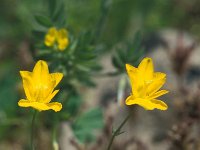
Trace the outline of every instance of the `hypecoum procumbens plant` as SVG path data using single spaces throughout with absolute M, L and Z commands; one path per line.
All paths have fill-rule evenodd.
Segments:
M 93 28 L 89 28 L 77 34 L 73 33 L 66 20 L 66 13 L 63 1 L 49 0 L 44 4 L 47 4 L 48 10 L 35 15 L 35 21 L 38 26 L 34 26 L 33 32 L 34 48 L 32 55 L 34 60 L 38 60 L 32 72 L 26 71 L 20 71 L 26 98 L 20 100 L 17 104 L 21 107 L 33 108 L 35 111 L 32 118 L 31 141 L 31 147 L 34 149 L 33 135 L 35 126 L 37 112 L 41 112 L 45 117 L 45 119 L 41 121 L 41 125 L 48 126 L 49 131 L 52 132 L 52 140 L 51 140 L 53 149 L 60 149 L 57 140 L 57 134 L 58 126 L 61 121 L 70 121 L 70 127 L 78 141 L 82 143 L 87 143 L 92 141 L 95 137 L 93 131 L 103 127 L 103 114 L 100 107 L 96 107 L 86 110 L 82 113 L 80 113 L 80 109 L 83 102 L 82 97 L 79 91 L 78 87 L 82 86 L 93 87 L 95 86 L 92 76 L 101 70 L 101 66 L 98 61 L 98 56 L 103 52 L 100 52 L 102 46 L 97 42 L 100 35 L 100 31 L 103 25 L 100 25 L 103 21 Z M 62 78 L 62 81 L 59 85 L 60 93 L 58 90 L 54 90 Z M 99 18 L 100 21 L 108 16 L 103 12 L 104 14 L 103 18 Z M 54 98 L 56 102 L 49 102 Z M 106 4 L 106 9 L 110 8 Z M 51 113 L 54 111 L 59 113 Z M 88 117 L 91 121 L 88 122 Z M 49 73 L 49 71 L 55 73 Z
M 59 92 L 59 90 L 55 90 L 54 92 L 54 88 L 56 87 L 63 77 L 63 74 L 61 73 L 51 73 L 50 75 L 48 67 L 47 62 L 43 61 L 44 60 L 39 60 L 36 64 L 33 70 L 33 72 L 25 71 L 20 71 L 21 76 L 23 81 L 23 85 L 26 96 L 26 99 L 21 99 L 18 103 L 19 106 L 22 107 L 32 107 L 37 110 L 40 111 L 50 110 L 51 109 L 55 111 L 56 112 L 61 110 L 62 108 L 62 104 L 57 102 L 50 102 L 55 95 Z
M 166 81 L 166 74 L 159 72 L 154 72 L 154 66 L 151 58 L 144 58 L 139 65 L 138 68 L 136 68 L 128 64 L 126 64 L 126 68 L 130 81 L 132 89 L 131 95 L 126 99 L 126 105 L 132 105 L 136 104 L 139 105 L 147 110 L 159 109 L 160 110 L 165 110 L 169 107 L 162 101 L 157 99 L 159 97 L 169 92 L 166 90 L 160 90 L 160 89 L 164 84 Z
M 54 1 L 48 0 L 50 14 L 46 15 L 44 14 L 35 16 L 36 21 L 43 28 L 35 28 L 33 33 L 36 40 L 35 49 L 33 56 L 34 60 L 38 60 L 32 72 L 26 71 L 20 71 L 26 98 L 20 100 L 17 104 L 21 107 L 32 107 L 35 111 L 32 118 L 31 137 L 31 148 L 34 149 L 34 136 L 35 120 L 37 112 L 40 112 L 50 110 L 44 113 L 49 116 L 50 112 L 52 116 L 49 120 L 50 130 L 52 129 L 52 145 L 55 150 L 60 149 L 56 138 L 57 128 L 56 128 L 61 121 L 70 121 L 70 126 L 74 134 L 80 142 L 87 144 L 94 139 L 93 131 L 102 128 L 104 124 L 103 119 L 103 114 L 100 107 L 78 114 L 82 102 L 78 87 L 79 85 L 94 87 L 95 85 L 92 79 L 93 76 L 98 75 L 102 68 L 98 61 L 98 57 L 106 50 L 105 45 L 99 42 L 99 36 L 101 32 L 104 22 L 107 15 L 103 13 L 97 24 L 97 27 L 77 34 L 73 34 L 72 30 L 66 23 L 66 18 L 60 14 L 65 14 L 62 3 L 59 1 Z M 125 43 L 125 49 L 116 49 L 116 53 L 112 58 L 113 66 L 118 69 L 114 72 L 101 73 L 105 76 L 113 76 L 123 74 L 126 67 L 132 89 L 130 96 L 125 100 L 121 101 L 127 105 L 139 105 L 148 110 L 158 109 L 163 110 L 167 110 L 167 105 L 157 98 L 169 92 L 165 90 L 159 90 L 165 82 L 166 76 L 164 73 L 154 72 L 154 66 L 151 58 L 145 58 L 139 63 L 138 69 L 128 64 L 138 64 L 138 62 L 143 55 L 140 50 L 141 48 L 141 37 L 138 31 L 134 37 L 133 42 Z M 122 133 L 121 129 L 130 116 L 129 114 L 113 133 L 107 148 L 109 150 L 115 137 Z M 102 10 L 109 9 L 107 1 L 102 1 Z M 55 88 L 59 85 L 60 92 Z M 56 102 L 51 102 L 54 98 Z M 53 111 L 59 113 L 51 113 Z
M 159 97 L 169 92 L 166 90 L 160 90 L 160 89 L 164 84 L 166 81 L 166 74 L 159 72 L 154 72 L 154 67 L 153 62 L 151 58 L 144 58 L 140 63 L 137 69 L 136 67 L 126 64 L 127 75 L 128 74 L 132 89 L 132 91 L 130 96 L 126 98 L 125 103 L 127 105 L 138 105 L 142 107 L 146 110 L 152 110 L 156 109 L 163 110 L 167 110 L 168 106 L 163 101 L 156 99 Z M 113 133 L 108 146 L 106 150 L 110 150 L 114 139 L 117 135 L 122 134 L 121 129 L 131 115 L 130 113 L 119 126 Z
M 58 90 L 53 91 L 55 87 L 56 87 L 63 77 L 63 73 L 49 73 L 47 62 L 43 61 L 44 60 L 39 60 L 36 64 L 32 72 L 26 71 L 20 71 L 21 77 L 22 77 L 24 92 L 25 90 L 26 99 L 21 99 L 17 104 L 21 107 L 31 107 L 35 109 L 32 120 L 31 133 L 31 142 L 30 140 L 31 146 L 31 150 L 34 150 L 34 145 L 33 141 L 34 135 L 34 131 L 35 119 L 37 111 L 44 111 L 52 109 L 56 112 L 60 111 L 62 108 L 62 104 L 58 102 L 50 102 L 55 95 L 60 91 Z
M 169 92 L 166 90 L 159 90 L 164 84 L 166 80 L 166 74 L 159 72 L 154 72 L 154 68 L 153 63 L 151 58 L 144 58 L 137 68 L 134 67 L 126 63 L 126 68 L 130 81 L 132 89 L 131 95 L 125 101 L 126 105 L 132 105 L 136 104 L 139 105 L 147 110 L 151 110 L 156 109 L 165 110 L 169 107 L 165 103 L 160 100 L 155 99 Z M 43 111 L 52 109 L 56 112 L 62 110 L 62 104 L 57 102 L 50 102 L 54 96 L 58 93 L 59 89 L 54 91 L 54 89 L 62 79 L 63 75 L 62 73 L 49 73 L 48 65 L 45 61 L 39 60 L 36 64 L 32 72 L 26 71 L 20 71 L 23 83 L 24 90 L 26 95 L 26 99 L 21 99 L 17 104 L 21 107 L 31 107 L 39 111 Z M 119 127 L 113 133 L 112 137 L 110 141 L 107 149 L 110 150 L 113 141 L 115 136 L 119 135 L 121 131 L 120 131 L 123 126 L 131 115 L 128 115 Z M 34 126 L 36 111 L 33 115 L 31 134 L 31 149 L 33 150 L 34 148 L 33 140 Z

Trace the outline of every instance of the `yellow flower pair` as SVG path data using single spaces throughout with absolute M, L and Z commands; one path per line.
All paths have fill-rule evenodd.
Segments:
M 45 40 L 44 42 L 46 46 L 51 47 L 55 45 L 57 46 L 58 50 L 62 51 L 66 49 L 69 44 L 68 34 L 66 29 L 62 28 L 64 29 L 57 30 L 55 27 L 51 27 L 53 28 L 50 28 L 45 36 Z
M 156 108 L 161 110 L 165 110 L 169 107 L 165 103 L 157 99 L 159 97 L 169 92 L 166 90 L 159 90 L 164 84 L 166 80 L 166 74 L 159 72 L 154 72 L 154 68 L 153 63 L 151 58 L 144 58 L 137 68 L 134 67 L 126 63 L 126 67 L 128 75 L 129 76 L 132 88 L 132 93 L 125 101 L 126 105 L 132 105 L 136 104 L 141 106 L 148 110 L 152 110 Z M 54 89 L 62 79 L 63 75 L 62 73 L 49 73 L 48 66 L 45 61 L 39 60 L 34 67 L 33 72 L 25 71 L 20 71 L 21 76 L 23 81 L 23 85 L 27 99 L 21 99 L 18 103 L 19 106 L 24 107 L 32 107 L 40 111 L 47 110 L 51 109 L 57 112 L 62 109 L 62 104 L 57 102 L 50 103 L 51 99 L 57 94 L 59 90 L 54 90 Z

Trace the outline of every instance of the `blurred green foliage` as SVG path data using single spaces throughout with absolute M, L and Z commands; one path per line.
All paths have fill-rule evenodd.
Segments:
M 86 114 L 78 114 L 80 108 L 82 104 L 82 100 L 80 95 L 77 91 L 77 85 L 82 84 L 86 86 L 95 86 L 94 82 L 91 79 L 91 73 L 98 71 L 102 68 L 98 63 L 97 58 L 99 52 L 98 47 L 94 43 L 94 29 L 83 31 L 76 35 L 71 32 L 72 29 L 68 28 L 68 21 L 66 17 L 67 12 L 64 5 L 63 1 L 48 0 L 50 1 L 46 1 L 47 7 L 48 12 L 38 12 L 35 16 L 34 24 L 35 23 L 33 32 L 36 47 L 38 51 L 33 50 L 34 57 L 37 59 L 42 59 L 48 61 L 50 65 L 50 70 L 53 72 L 61 72 L 65 75 L 60 85 L 61 91 L 58 98 L 62 100 L 63 107 L 62 111 L 57 114 L 59 115 L 52 115 L 54 119 L 48 120 L 46 121 L 54 126 L 58 121 L 63 120 L 67 120 L 71 121 L 75 119 L 76 120 L 73 124 L 72 127 L 77 138 L 82 142 L 89 142 L 94 137 L 89 130 L 88 125 L 85 121 L 87 119 L 92 119 L 92 121 L 97 123 L 96 125 L 93 125 L 93 130 L 99 128 L 103 126 L 102 119 L 103 121 L 103 115 L 100 115 L 101 111 L 99 108 L 98 110 L 94 109 L 93 114 L 97 113 L 96 117 L 91 117 L 91 113 L 86 111 Z M 54 27 L 58 29 L 61 28 L 68 30 L 69 46 L 63 51 L 59 51 L 55 46 L 51 47 L 47 47 L 44 43 L 44 38 L 48 31 L 50 27 Z
M 117 48 L 116 47 L 116 52 L 114 56 L 113 54 L 112 61 L 112 62 L 114 66 L 117 70 L 116 73 L 124 73 L 125 71 L 125 64 L 133 64 L 131 65 L 136 66 L 138 65 L 141 58 L 144 54 L 144 49 L 142 47 L 142 42 L 141 33 L 138 31 L 135 35 L 133 41 L 126 42 L 123 47 Z
M 110 1 L 111 9 L 108 14 L 108 18 L 103 31 L 102 36 L 102 40 L 108 44 L 114 43 L 124 39 L 131 33 L 129 32 L 142 27 L 146 31 L 154 31 L 161 28 L 166 27 L 175 27 L 190 31 L 191 30 L 196 34 L 200 34 L 194 30 L 200 31 L 196 27 L 199 23 L 198 14 L 200 1 L 196 0 L 189 1 L 185 0 L 181 1 L 173 0 L 154 0 L 150 1 L 144 0 L 134 0 L 136 1 L 128 0 L 106 0 Z M 0 20 L 1 32 L 0 39 L 11 38 L 16 40 L 20 40 L 19 37 L 24 38 L 24 36 L 30 35 L 30 32 L 33 26 L 31 20 L 33 20 L 33 15 L 31 14 L 36 14 L 42 10 L 47 10 L 47 0 L 43 1 L 39 0 L 31 1 L 33 0 L 21 0 L 23 1 L 15 0 L 1 0 L 0 12 Z M 73 1 L 65 0 L 66 8 L 67 12 L 68 13 L 64 14 L 67 20 L 69 27 L 73 27 L 73 32 L 78 33 L 85 30 L 87 28 L 91 28 L 95 26 L 101 11 L 101 0 L 94 1 L 90 0 L 85 1 L 79 0 Z M 13 23 L 15 24 L 15 28 L 13 28 Z
M 7 132 L 10 128 L 12 126 L 18 124 L 18 122 L 13 121 L 17 116 L 17 101 L 19 97 L 17 91 L 17 81 L 18 79 L 16 75 L 12 73 L 16 70 L 15 68 L 15 64 L 14 66 L 13 62 L 8 62 L 10 63 L 5 63 L 1 64 L 0 85 L 1 85 L 0 88 L 0 137 L 1 139 L 4 135 L 8 135 Z
M 54 115 L 54 119 L 48 118 L 46 124 L 52 125 L 55 120 L 63 120 L 72 121 L 72 129 L 81 142 L 88 142 L 92 140 L 93 136 L 90 131 L 103 127 L 103 117 L 100 109 L 94 109 L 79 115 L 80 109 L 84 101 L 77 89 L 78 86 L 95 86 L 91 74 L 100 72 L 102 68 L 99 63 L 99 58 L 103 57 L 108 52 L 114 47 L 114 54 L 112 58 L 112 62 L 116 70 L 115 75 L 125 72 L 124 65 L 127 63 L 137 66 L 138 61 L 143 54 L 142 40 L 141 33 L 136 31 L 142 31 L 144 38 L 146 34 L 165 28 L 175 28 L 191 32 L 199 36 L 200 32 L 200 22 L 199 18 L 200 2 L 197 0 L 190 1 L 186 0 L 181 1 L 175 0 L 105 0 L 73 0 L 42 0 L 1 0 L 0 9 L 0 66 L 1 70 L 0 77 L 0 113 L 1 125 L 0 136 L 3 136 L 12 124 L 7 124 L 9 119 L 15 118 L 20 109 L 16 109 L 20 93 L 16 89 L 18 82 L 19 70 L 22 66 L 23 61 L 19 55 L 19 47 L 24 41 L 28 41 L 27 44 L 34 59 L 44 59 L 49 62 L 51 72 L 63 72 L 65 76 L 60 86 L 65 92 L 59 94 L 56 98 L 63 103 L 63 111 L 60 112 L 58 118 Z M 53 26 L 60 28 L 66 28 L 69 32 L 70 46 L 63 52 L 59 52 L 45 46 L 44 43 L 44 37 L 48 29 Z M 53 115 L 49 111 L 46 115 Z M 119 47 L 115 45 L 123 45 Z
M 72 128 L 74 131 L 74 133 L 78 138 L 81 142 L 86 143 L 93 141 L 95 139 L 94 135 L 95 131 L 96 130 L 103 127 L 104 124 L 102 119 L 103 117 L 102 110 L 98 108 L 94 108 L 84 113 L 79 117 L 75 120 L 72 126 Z
M 92 86 L 96 85 L 91 81 L 90 75 L 93 71 L 97 71 L 102 68 L 98 65 L 97 59 L 98 53 L 98 47 L 92 43 L 94 38 L 93 34 L 93 30 L 83 31 L 76 36 L 68 29 L 66 21 L 66 15 L 65 6 L 62 1 L 57 1 L 49 0 L 48 6 L 49 10 L 47 14 L 41 14 L 35 15 L 35 20 L 37 25 L 34 29 L 33 34 L 35 35 L 33 39 L 37 39 L 37 47 L 39 50 L 36 56 L 40 59 L 49 60 L 51 65 L 50 66 L 53 71 L 60 71 L 64 73 L 65 77 L 64 79 L 65 83 L 63 83 L 64 88 L 68 86 L 72 87 L 78 82 L 82 83 L 88 86 Z M 64 52 L 60 52 L 56 50 L 52 47 L 49 48 L 44 45 L 44 39 L 45 35 L 50 27 L 62 28 L 66 28 L 69 33 L 69 39 L 70 43 L 68 48 Z

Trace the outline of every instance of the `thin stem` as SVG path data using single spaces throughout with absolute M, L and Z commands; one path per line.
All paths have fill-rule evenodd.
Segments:
M 37 110 L 34 110 L 34 111 L 31 124 L 31 136 L 30 140 L 31 150 L 32 150 L 36 149 L 34 147 L 34 139 L 35 125 L 35 120 L 37 112 Z
M 57 130 L 58 124 L 58 120 L 56 117 L 55 122 L 53 126 L 52 135 L 52 145 L 54 150 L 58 150 L 59 148 L 57 140 Z
M 110 150 L 115 137 L 120 134 L 121 129 L 130 117 L 131 115 L 131 113 L 130 113 L 119 126 L 112 134 L 112 136 L 109 142 L 109 144 L 107 148 L 107 150 Z

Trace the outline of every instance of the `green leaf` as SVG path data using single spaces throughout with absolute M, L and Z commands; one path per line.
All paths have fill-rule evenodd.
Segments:
M 81 59 L 80 58 L 85 61 L 86 59 L 87 61 L 90 60 L 97 58 L 96 57 L 96 55 L 91 52 L 89 53 L 90 52 L 86 53 L 88 52 L 84 52 L 84 49 L 83 52 L 76 53 L 78 54 L 78 55 L 77 59 Z
M 142 41 L 142 35 L 140 31 L 137 31 L 134 37 L 134 39 L 131 45 L 131 50 L 132 48 L 135 52 L 136 49 L 136 51 L 140 49 Z
M 38 15 L 35 15 L 35 19 L 37 22 L 39 24 L 43 26 L 48 27 L 48 28 L 53 26 L 53 25 L 50 19 L 47 17 L 40 14 L 36 14 Z
M 124 64 L 121 60 L 118 55 L 114 55 L 112 58 L 112 63 L 117 69 L 121 70 L 121 69 Z
M 52 21 L 55 22 L 56 25 L 60 28 L 61 28 L 65 25 L 66 21 L 66 19 L 65 6 L 63 2 L 64 1 L 59 0 L 58 2 L 57 0 L 57 4 L 56 9 L 53 15 L 54 16 L 50 16 L 52 17 Z
M 128 42 L 124 43 L 126 44 L 124 49 L 118 49 L 117 48 L 116 53 L 112 58 L 112 62 L 114 66 L 115 67 L 117 68 L 119 72 L 123 72 L 124 69 L 125 71 L 125 64 L 128 63 L 133 65 L 138 64 L 138 62 L 143 55 L 144 54 L 142 48 L 142 41 L 141 32 L 138 31 L 134 36 L 134 38 L 132 42 Z
M 127 50 L 125 49 L 117 49 L 117 53 L 118 57 L 119 58 L 121 62 L 123 62 L 124 65 L 127 61 Z
M 93 63 L 93 65 L 91 67 L 92 70 L 95 71 L 101 71 L 103 68 L 101 65 Z
M 79 81 L 84 85 L 90 87 L 95 87 L 96 85 L 90 78 L 86 77 L 83 78 L 82 76 L 80 79 L 79 77 Z
M 102 110 L 99 108 L 95 108 L 88 111 L 89 112 L 84 113 L 79 117 L 76 119 L 72 126 L 74 133 L 80 142 L 86 143 L 87 142 L 91 142 L 95 138 L 94 134 L 93 134 L 95 130 L 100 129 L 102 128 L 104 124 L 103 121 L 103 117 Z
M 82 103 L 82 99 L 81 98 L 78 94 L 74 95 L 75 94 L 71 95 L 70 96 L 66 102 L 66 104 L 64 104 L 64 108 L 63 109 L 67 111 L 70 115 L 71 116 L 75 116 L 77 113 Z
M 48 0 L 48 7 L 50 15 L 51 16 L 53 16 L 55 12 L 57 4 L 57 1 L 59 0 Z
M 34 36 L 34 41 L 40 43 L 44 41 L 44 38 L 46 33 L 42 31 L 38 31 L 34 30 L 32 32 L 33 38 Z
M 68 54 L 72 55 L 76 49 L 78 44 L 78 40 L 73 40 L 71 44 L 70 45 L 69 49 L 68 50 Z
M 128 45 L 127 60 L 127 62 L 131 63 L 135 63 L 135 61 L 137 61 L 143 54 L 141 50 L 142 42 L 142 38 L 141 33 L 139 30 L 138 33 L 137 31 L 135 35 L 132 43 L 131 41 Z
M 80 83 L 86 86 L 91 87 L 95 87 L 96 85 L 92 80 L 88 72 L 86 72 L 82 70 L 78 70 L 76 74 L 77 75 L 76 78 Z

